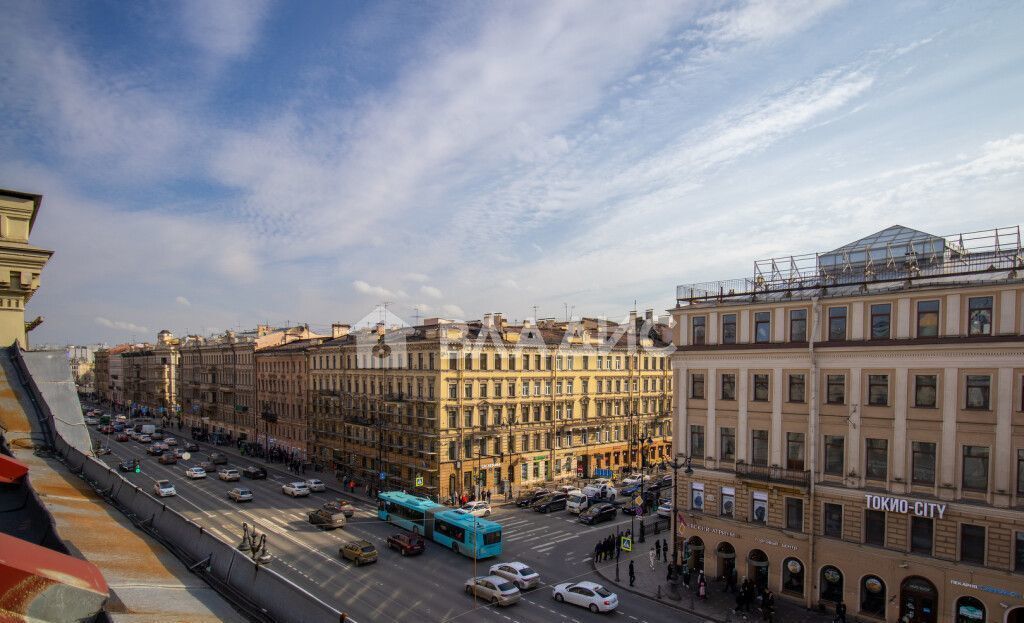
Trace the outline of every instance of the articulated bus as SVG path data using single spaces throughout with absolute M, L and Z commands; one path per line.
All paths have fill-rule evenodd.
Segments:
M 502 551 L 502 529 L 500 524 L 476 517 L 461 509 L 451 509 L 427 499 L 401 492 L 393 491 L 378 494 L 378 518 L 424 536 L 443 546 L 468 557 L 481 559 L 500 555 Z

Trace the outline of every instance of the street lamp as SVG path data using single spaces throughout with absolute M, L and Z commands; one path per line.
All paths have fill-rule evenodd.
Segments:
M 681 463 L 679 460 L 673 460 L 668 463 L 673 472 L 673 497 L 671 525 L 672 533 L 673 564 L 678 566 L 678 550 L 677 546 L 678 520 L 678 484 L 677 473 L 680 468 L 685 467 L 685 475 L 693 475 L 692 463 L 692 458 L 687 455 Z
M 641 505 L 640 503 L 641 513 L 646 503 L 644 496 L 644 488 L 646 461 L 646 454 L 645 443 L 648 447 L 654 442 L 651 437 L 644 438 L 638 435 L 636 439 L 637 448 L 640 454 L 640 472 L 639 476 L 640 482 L 640 495 Z M 645 542 L 645 538 L 642 514 L 641 516 L 641 527 L 639 542 Z M 634 513 L 634 518 L 637 516 Z

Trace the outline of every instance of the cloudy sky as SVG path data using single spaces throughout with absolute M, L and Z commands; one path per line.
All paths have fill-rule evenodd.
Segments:
M 1024 4 L 1017 2 L 845 2 L 822 0 L 703 2 L 277 2 L 209 0 L 173 2 L 47 2 L 8 0 L 0 28 L 0 186 L 45 195 L 32 242 L 56 251 L 28 312 L 46 318 L 32 342 L 138 341 L 163 328 L 191 334 L 270 323 L 358 321 L 384 300 L 398 316 L 467 317 L 498 310 L 513 318 L 566 314 L 621 316 L 634 306 L 668 309 L 677 284 L 749 276 L 756 258 L 829 249 L 895 223 L 941 234 L 1019 224 L 1024 183 Z

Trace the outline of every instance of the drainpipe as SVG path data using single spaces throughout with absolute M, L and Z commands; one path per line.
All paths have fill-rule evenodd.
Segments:
M 818 575 L 815 571 L 815 520 L 816 516 L 815 505 L 815 484 L 817 449 L 819 409 L 818 402 L 818 373 L 816 355 L 814 344 L 818 333 L 820 309 L 819 295 L 814 295 L 812 299 L 812 327 L 808 342 L 810 393 L 808 426 L 809 448 L 809 504 L 810 508 L 809 519 L 809 559 L 805 575 L 809 576 L 810 590 L 807 591 L 806 606 L 810 610 L 813 606 L 818 592 L 817 581 Z

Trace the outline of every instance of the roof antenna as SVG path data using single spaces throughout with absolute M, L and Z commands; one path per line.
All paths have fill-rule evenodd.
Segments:
M 533 313 L 533 319 L 535 323 L 538 320 L 537 313 L 538 308 L 535 304 L 533 307 L 532 305 Z
M 415 325 L 419 326 L 420 322 L 420 314 L 419 305 L 415 305 L 417 306 L 414 306 L 414 313 Z

